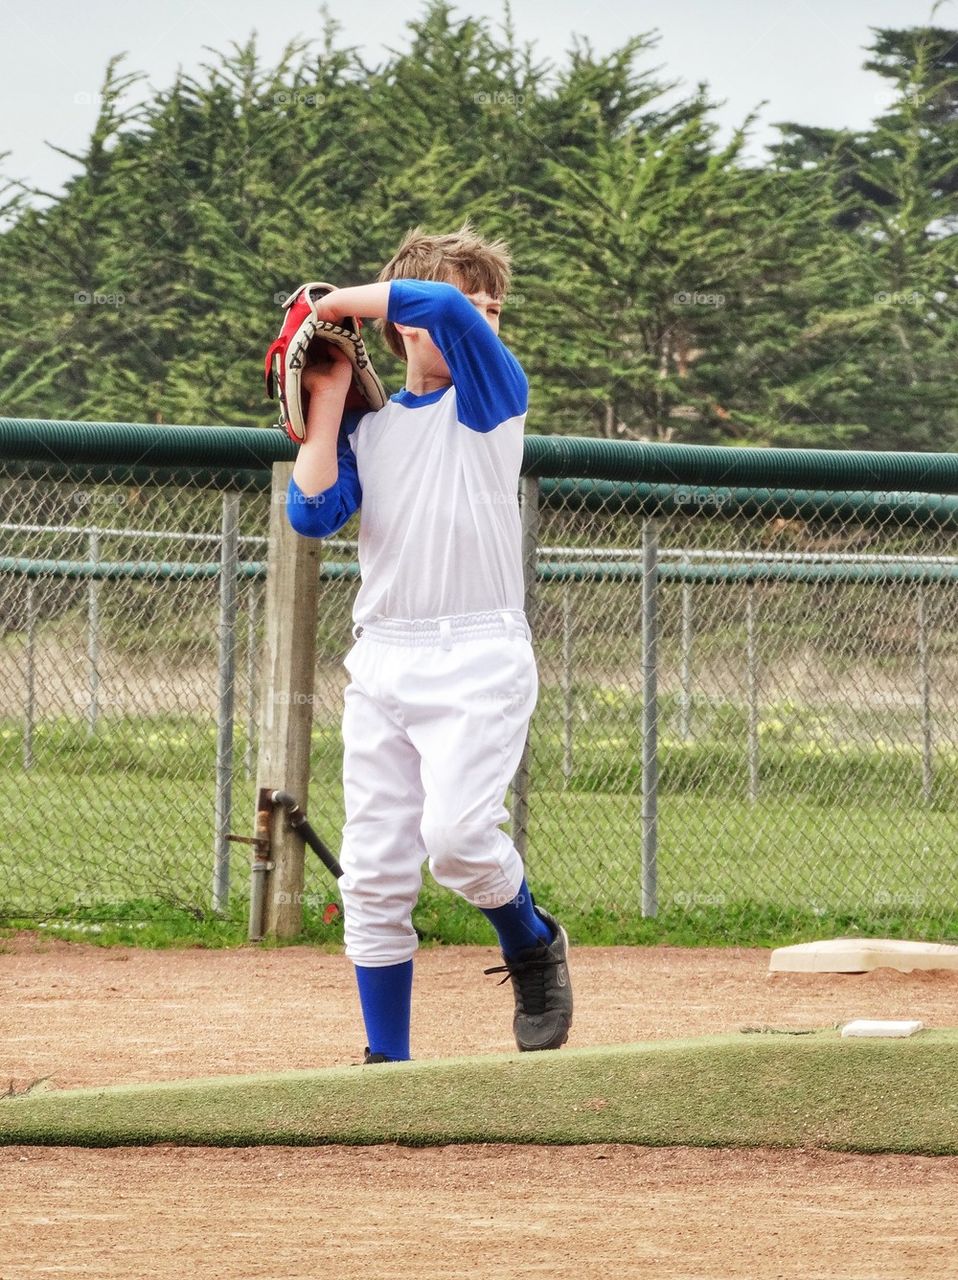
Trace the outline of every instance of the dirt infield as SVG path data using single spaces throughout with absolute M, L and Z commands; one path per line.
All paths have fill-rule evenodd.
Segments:
M 349 962 L 313 948 L 154 951 L 87 946 L 24 935 L 4 941 L 0 953 L 0 1082 L 18 1090 L 42 1076 L 60 1088 L 340 1065 L 360 1060 L 364 1043 Z M 593 1046 L 732 1031 L 756 1025 L 796 1028 L 827 1027 L 854 1017 L 919 1017 L 932 1027 L 958 1026 L 958 974 L 938 971 L 905 975 L 886 970 L 862 975 L 769 975 L 766 950 L 654 948 L 575 948 L 570 956 L 577 1003 L 571 1046 Z M 511 989 L 481 971 L 500 960 L 493 948 L 452 947 L 421 950 L 416 960 L 412 1053 L 418 1058 L 513 1050 Z
M 5 1280 L 36 1280 L 44 1276 L 105 1280 L 177 1280 L 189 1274 L 208 1280 L 341 1280 L 370 1276 L 390 1280 L 489 1280 L 560 1276 L 714 1280 L 901 1280 L 952 1275 L 958 1224 L 958 1158 L 870 1157 L 828 1153 L 591 1147 L 539 1148 L 493 1146 L 420 1150 L 392 1148 L 247 1149 L 156 1148 L 96 1151 L 32 1148 L 0 1148 L 0 1179 L 6 1204 L 0 1219 L 0 1275 Z
M 134 1150 L 0 1149 L 0 1280 L 31 1280 L 46 1275 L 102 1280 L 164 1280 L 189 1272 L 219 1280 L 356 1276 L 409 1277 L 630 1276 L 892 1280 L 949 1275 L 958 1231 L 958 1158 L 870 1157 L 817 1152 L 481 1147 L 428 1150 L 365 1148 L 210 1150 L 158 1147 Z M 98 949 L 21 934 L 0 950 L 0 1082 L 20 1089 L 42 1076 L 62 1087 L 336 1065 L 358 1060 L 362 1046 L 351 973 L 345 959 L 310 948 L 160 951 Z M 584 1046 L 720 1032 L 761 1025 L 798 1029 L 833 1025 L 854 1016 L 918 1016 L 932 1027 L 958 1026 L 958 974 L 768 975 L 766 951 L 657 948 L 582 949 L 573 955 L 577 1010 L 572 1044 Z M 480 972 L 497 958 L 490 948 L 423 949 L 417 960 L 413 1051 L 418 1058 L 511 1049 L 509 990 Z

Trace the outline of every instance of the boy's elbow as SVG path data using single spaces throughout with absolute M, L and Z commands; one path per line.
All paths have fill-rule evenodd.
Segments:
M 314 538 L 328 536 L 344 522 L 336 519 L 339 505 L 335 489 L 308 498 L 300 491 L 295 491 L 291 488 L 288 494 L 286 510 L 288 522 L 295 532 L 302 536 Z
M 476 318 L 476 308 L 466 295 L 456 286 L 450 283 L 442 282 L 436 282 L 436 291 L 434 304 L 438 317 L 447 322 L 459 319 L 471 327 Z
M 393 302 L 395 314 L 391 313 L 388 318 L 402 320 L 402 313 L 411 306 L 419 312 L 419 322 L 428 321 L 425 325 L 447 323 L 458 315 L 470 317 L 475 309 L 460 289 L 451 283 L 443 281 L 392 281 L 392 286 L 398 285 Z M 391 299 L 394 292 L 391 287 Z
M 444 281 L 428 282 L 438 305 L 448 307 L 458 306 L 465 296 L 462 290 L 450 282 Z
M 289 524 L 295 532 L 303 536 L 317 536 L 315 519 L 299 504 L 287 506 L 287 516 Z

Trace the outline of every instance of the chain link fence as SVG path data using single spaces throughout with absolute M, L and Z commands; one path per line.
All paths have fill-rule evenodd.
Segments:
M 596 502 L 588 486 L 555 486 L 540 508 L 536 632 L 544 688 L 532 735 L 531 871 L 586 908 L 686 912 L 690 922 L 725 920 L 737 931 L 751 918 L 758 929 L 827 921 L 940 937 L 958 907 L 958 548 L 951 500 L 933 512 L 916 496 L 838 503 L 827 518 L 796 493 L 749 495 L 707 488 Z
M 944 937 L 958 916 L 958 498 L 914 492 L 776 489 L 628 481 L 570 476 L 567 458 L 549 479 L 546 440 L 537 474 L 522 481 L 526 546 L 535 548 L 528 603 L 540 669 L 540 697 L 528 745 L 528 787 L 512 797 L 516 836 L 541 900 L 584 923 L 658 917 L 698 928 L 768 936 L 816 922 Z M 6 920 L 139 918 L 161 904 L 244 916 L 249 890 L 249 858 L 226 834 L 252 830 L 269 512 L 269 457 L 239 458 L 231 472 L 84 461 L 25 442 L 0 467 L 0 797 L 6 818 L 0 858 L 0 916 Z M 323 545 L 308 809 L 314 826 L 335 849 L 342 822 L 340 721 L 355 580 L 355 521 Z M 308 862 L 305 907 L 321 912 L 336 893 L 322 869 Z M 259 432 L 276 458 L 288 456 L 285 441 Z

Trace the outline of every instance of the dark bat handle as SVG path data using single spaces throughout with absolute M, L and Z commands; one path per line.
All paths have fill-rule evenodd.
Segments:
M 336 879 L 340 878 L 344 873 L 337 858 L 319 837 L 296 800 L 290 793 L 283 791 L 273 791 L 272 796 L 273 803 L 282 805 L 286 812 L 290 825 L 316 854 Z

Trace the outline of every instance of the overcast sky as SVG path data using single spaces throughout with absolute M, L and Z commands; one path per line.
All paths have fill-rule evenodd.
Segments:
M 832 127 L 863 128 L 885 106 L 884 80 L 860 69 L 872 27 L 907 27 L 928 22 L 931 0 L 707 0 L 513 0 L 513 17 L 520 39 L 534 41 L 541 56 L 560 61 L 573 32 L 588 35 L 596 49 L 604 53 L 638 32 L 658 31 L 661 43 L 648 55 L 649 66 L 662 65 L 661 79 L 680 79 L 686 92 L 704 79 L 721 105 L 717 113 L 722 139 L 765 99 L 748 154 L 759 159 L 777 121 L 792 120 Z M 3 39 L 0 43 L 0 150 L 12 153 L 2 164 L 3 172 L 55 192 L 76 166 L 45 144 L 81 152 L 94 119 L 96 93 L 109 56 L 127 51 L 126 68 L 145 72 L 153 86 L 168 85 L 178 66 L 195 70 L 206 57 L 204 45 L 221 49 L 258 31 L 263 55 L 272 60 L 289 37 L 319 34 L 320 6 L 312 0 L 284 0 L 267 4 L 251 0 L 97 0 L 0 0 Z M 422 12 L 422 5 L 405 0 L 355 0 L 331 7 L 343 24 L 343 39 L 363 47 L 374 62 L 389 47 L 404 47 L 407 20 Z M 502 0 L 464 0 L 456 12 L 502 20 Z M 958 26 L 958 0 L 949 0 L 938 12 L 936 26 Z

